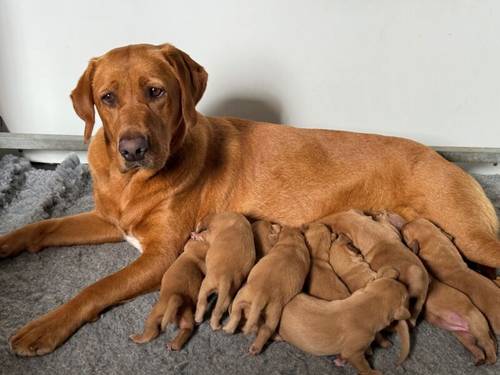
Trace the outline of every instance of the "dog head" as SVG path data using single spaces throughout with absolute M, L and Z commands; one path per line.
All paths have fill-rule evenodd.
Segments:
M 105 139 L 119 163 L 122 172 L 135 168 L 147 168 L 158 169 L 164 166 L 169 157 L 182 145 L 187 134 L 197 121 L 197 113 L 195 107 L 205 91 L 208 76 L 204 69 L 185 53 L 168 44 L 158 45 L 134 45 L 114 49 L 102 56 L 91 60 L 71 95 L 74 108 L 79 117 L 85 122 L 84 141 L 88 142 L 91 136 L 95 120 L 95 107 L 103 123 Z

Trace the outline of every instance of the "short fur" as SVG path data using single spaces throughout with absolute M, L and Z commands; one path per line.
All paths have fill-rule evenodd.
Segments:
M 470 260 L 492 267 L 500 267 L 500 243 L 497 237 L 498 221 L 494 208 L 477 182 L 459 167 L 447 161 L 428 147 L 406 139 L 376 135 L 317 129 L 305 129 L 233 118 L 207 117 L 197 112 L 195 106 L 204 94 L 208 77 L 206 71 L 186 53 L 168 44 L 158 45 L 139 44 L 113 49 L 102 56 L 91 59 L 71 95 L 74 108 L 85 124 L 84 138 L 89 141 L 98 110 L 103 126 L 90 141 L 88 156 L 94 191 L 95 209 L 91 212 L 34 223 L 0 237 L 0 256 L 13 256 L 25 250 L 36 252 L 45 247 L 122 241 L 125 235 L 134 236 L 140 243 L 144 253 L 126 268 L 91 285 L 65 304 L 28 324 L 14 335 L 11 341 L 13 352 L 24 355 L 39 355 L 51 352 L 83 325 L 111 306 L 158 287 L 165 272 L 181 251 L 186 240 L 198 221 L 208 213 L 231 211 L 285 225 L 299 226 L 333 213 L 356 207 L 371 211 L 386 209 L 396 212 L 408 220 L 421 216 L 431 219 L 455 237 L 456 244 Z M 142 162 L 127 163 L 118 151 L 120 137 L 138 134 L 147 138 L 150 146 Z M 163 88 L 166 94 L 154 99 L 147 95 L 151 87 Z M 116 100 L 111 106 L 104 101 L 106 93 L 112 93 Z
M 329 355 L 338 354 L 356 368 L 359 374 L 381 374 L 371 368 L 365 357 L 365 353 L 378 332 L 390 325 L 395 320 L 404 320 L 409 318 L 407 290 L 402 284 L 391 278 L 381 274 L 380 278 L 370 283 L 363 289 L 359 290 L 346 299 L 339 301 L 333 301 L 329 302 L 302 294 L 296 296 L 284 308 L 279 328 L 279 335 L 286 341 L 309 353 L 316 355 Z
M 332 234 L 327 226 L 318 223 L 307 225 L 304 231 L 304 235 L 311 255 L 311 267 L 304 290 L 308 294 L 314 297 L 323 299 L 329 301 L 347 298 L 351 294 L 346 286 L 333 270 L 329 262 L 329 256 L 332 239 Z
M 371 268 L 377 271 L 388 266 L 395 268 L 399 273 L 399 278 L 408 288 L 409 295 L 416 301 L 411 308 L 412 315 L 410 322 L 415 325 L 418 316 L 424 305 L 429 283 L 429 276 L 421 260 L 406 247 L 401 241 L 398 233 L 384 225 L 375 221 L 358 210 L 351 210 L 333 215 L 320 219 L 324 223 L 330 225 L 334 231 L 346 234 L 361 252 Z
M 203 219 L 196 227 L 201 241 L 205 242 L 208 246 L 205 264 L 206 268 L 205 276 L 199 292 L 195 317 L 196 323 L 201 323 L 208 304 L 208 297 L 213 293 L 217 293 L 217 302 L 211 314 L 210 324 L 213 330 L 221 329 L 220 321 L 223 315 L 227 310 L 235 294 L 247 277 L 255 261 L 255 248 L 251 226 L 247 219 L 241 214 L 227 212 L 218 214 L 212 214 Z
M 463 260 L 458 250 L 448 236 L 442 230 L 426 219 L 417 219 L 405 225 L 402 230 L 404 238 L 409 247 L 413 249 L 424 262 L 434 276 L 440 281 L 466 294 L 485 316 L 496 334 L 500 334 L 500 288 L 491 280 L 470 269 Z
M 162 329 L 163 331 L 168 324 L 176 323 L 180 329 L 179 332 L 173 340 L 167 343 L 167 347 L 172 350 L 180 350 L 192 334 L 194 327 L 194 316 L 196 303 L 201 284 L 202 284 L 204 263 L 208 248 L 207 244 L 200 241 L 191 239 L 186 244 L 183 252 L 165 273 L 162 279 L 159 301 L 156 303 L 146 321 L 143 333 L 132 335 L 131 338 L 135 343 L 143 343 L 148 342 L 157 337 Z
M 283 307 L 296 295 L 301 292 L 310 267 L 310 255 L 301 232 L 297 229 L 289 227 L 283 227 L 279 235 L 279 239 L 267 255 L 258 262 L 250 272 L 247 283 L 238 291 L 232 306 L 229 320 L 224 327 L 224 331 L 228 333 L 234 333 L 241 319 L 243 313 L 247 320 L 243 328 L 243 333 L 257 332 L 256 337 L 250 348 L 250 354 L 258 354 L 275 331 L 279 323 Z
M 496 342 L 492 335 L 487 321 L 483 315 L 465 294 L 431 277 L 431 282 L 426 303 L 424 307 L 424 318 L 430 323 L 436 326 L 449 331 L 473 354 L 475 365 L 480 365 L 484 363 L 493 364 L 496 362 Z

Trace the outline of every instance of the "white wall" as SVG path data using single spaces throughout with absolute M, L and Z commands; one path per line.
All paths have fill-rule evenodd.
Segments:
M 72 111 L 69 94 L 90 58 L 117 46 L 139 42 L 158 43 L 169 41 L 187 52 L 209 71 L 209 86 L 198 110 L 208 114 L 229 114 L 294 124 L 299 126 L 334 128 L 407 136 L 432 145 L 500 147 L 500 2 L 496 0 L 377 0 L 339 0 L 293 1 L 287 0 L 151 1 L 97 0 L 76 1 L 54 0 L 1 0 L 0 5 L 0 114 L 13 132 L 82 134 L 83 124 Z

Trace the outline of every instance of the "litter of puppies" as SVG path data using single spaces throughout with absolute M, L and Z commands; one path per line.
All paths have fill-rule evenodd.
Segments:
M 169 324 L 178 324 L 179 334 L 166 345 L 171 350 L 180 350 L 193 332 L 195 322 L 200 324 L 206 314 L 208 296 L 216 293 L 217 301 L 209 319 L 212 330 L 220 329 L 222 316 L 229 311 L 229 318 L 222 330 L 232 335 L 240 326 L 244 334 L 256 334 L 249 350 L 252 355 L 260 353 L 269 339 L 283 340 L 313 355 L 337 355 L 335 365 L 342 366 L 347 362 L 361 374 L 381 374 L 372 368 L 366 358 L 374 342 L 384 348 L 392 345 L 383 332 L 394 331 L 400 336 L 401 347 L 398 365 L 406 359 L 410 351 L 410 327 L 415 327 L 420 316 L 436 327 L 450 331 L 471 354 L 476 365 L 496 363 L 496 334 L 500 334 L 500 288 L 497 283 L 468 268 L 450 237 L 430 221 L 421 218 L 407 223 L 398 215 L 388 212 L 366 213 L 354 209 L 325 217 L 298 229 L 260 220 L 251 224 L 243 215 L 234 213 L 212 214 L 202 220 L 185 245 L 184 251 L 164 275 L 158 303 L 154 306 L 146 322 L 143 334 L 130 336 L 136 343 L 151 341 Z

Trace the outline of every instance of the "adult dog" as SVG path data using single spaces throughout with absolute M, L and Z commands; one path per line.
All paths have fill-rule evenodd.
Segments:
M 34 356 L 51 352 L 87 321 L 94 321 L 105 308 L 158 287 L 165 271 L 178 255 L 196 222 L 208 213 L 228 210 L 286 225 L 297 226 L 352 207 L 370 211 L 388 210 L 397 212 L 408 221 L 420 216 L 430 219 L 454 236 L 456 245 L 469 260 L 491 267 L 500 267 L 500 242 L 497 237 L 498 222 L 494 209 L 478 183 L 459 168 L 448 162 L 427 147 L 406 139 L 337 131 L 309 130 L 231 118 L 210 118 L 197 113 L 195 106 L 204 93 L 207 81 L 206 71 L 181 50 L 165 45 L 134 45 L 115 49 L 98 58 L 92 59 L 71 95 L 75 111 L 85 122 L 84 140 L 89 141 L 93 129 L 96 107 L 103 124 L 90 144 L 88 156 L 94 187 L 95 210 L 87 213 L 34 223 L 0 237 L 0 256 L 12 256 L 25 249 L 34 252 L 49 246 L 111 242 L 129 239 L 143 253 L 138 259 L 122 270 L 105 278 L 86 288 L 70 301 L 20 329 L 10 340 L 11 349 L 19 355 Z

